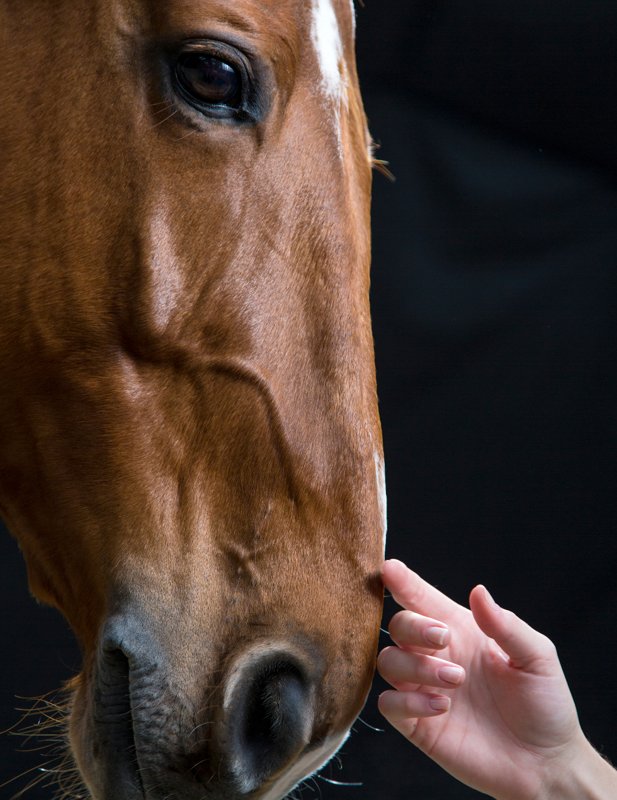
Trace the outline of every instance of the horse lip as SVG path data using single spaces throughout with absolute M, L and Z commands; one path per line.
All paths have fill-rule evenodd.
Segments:
M 99 758 L 103 759 L 103 775 L 99 791 L 93 790 L 93 797 L 97 800 L 135 800 L 146 800 L 146 795 L 141 775 L 141 769 L 137 753 L 131 746 L 130 760 L 117 748 L 110 747 L 99 742 Z M 95 723 L 95 731 L 99 725 Z
M 130 666 L 128 657 L 121 647 L 112 647 L 108 645 L 101 648 L 93 690 L 93 723 L 96 740 L 97 754 L 103 765 L 103 798 L 111 800 L 145 800 L 145 790 L 143 785 L 135 737 L 132 699 L 129 680 Z

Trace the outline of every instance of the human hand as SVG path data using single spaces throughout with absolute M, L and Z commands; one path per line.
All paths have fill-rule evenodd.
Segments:
M 615 775 L 593 750 L 580 729 L 576 709 L 552 642 L 511 613 L 496 605 L 484 587 L 476 587 L 470 594 L 470 611 L 459 605 L 417 576 L 399 561 L 387 561 L 383 568 L 383 583 L 403 609 L 392 618 L 389 629 L 396 646 L 383 649 L 378 660 L 379 673 L 397 690 L 384 692 L 379 699 L 379 711 L 402 734 L 459 780 L 500 800 L 527 800 L 532 798 L 571 797 L 569 793 L 552 794 L 552 787 L 560 785 L 565 775 L 577 765 L 584 769 L 599 767 L 594 758 Z

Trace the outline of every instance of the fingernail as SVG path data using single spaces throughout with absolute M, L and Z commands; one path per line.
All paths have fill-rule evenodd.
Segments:
M 460 684 L 464 677 L 464 671 L 462 668 L 455 666 L 443 666 L 438 671 L 438 676 L 442 681 L 456 685 Z
M 441 647 L 445 644 L 449 634 L 449 630 L 446 628 L 434 626 L 429 628 L 425 632 L 425 638 L 430 642 Z
M 438 711 L 445 711 L 449 710 L 451 703 L 450 698 L 443 696 L 434 696 L 429 699 L 429 705 L 433 710 Z

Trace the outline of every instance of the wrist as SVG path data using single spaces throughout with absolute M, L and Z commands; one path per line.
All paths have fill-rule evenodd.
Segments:
M 550 763 L 545 773 L 541 788 L 534 800 L 614 800 L 617 796 L 617 772 L 591 745 L 581 733 L 580 739 L 559 758 Z

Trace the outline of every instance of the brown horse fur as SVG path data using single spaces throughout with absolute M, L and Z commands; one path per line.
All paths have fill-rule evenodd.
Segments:
M 201 758 L 204 785 L 216 779 L 216 766 L 208 762 L 208 725 L 215 725 L 225 683 L 241 653 L 277 641 L 318 651 L 321 668 L 309 741 L 297 759 L 314 769 L 309 755 L 325 742 L 339 743 L 364 702 L 372 674 L 381 604 L 378 574 L 383 544 L 377 465 L 382 458 L 368 301 L 370 169 L 369 140 L 355 71 L 352 9 L 348 0 L 333 1 L 340 38 L 340 95 L 331 92 L 316 45 L 316 14 L 329 10 L 327 0 L 0 0 L 0 77 L 3 100 L 0 128 L 2 211 L 0 218 L 0 509 L 24 553 L 33 595 L 64 613 L 83 647 L 84 665 L 72 702 L 70 737 L 76 760 L 94 799 L 103 798 L 92 731 L 93 675 L 101 626 L 120 608 L 131 607 L 160 648 L 165 680 L 142 701 L 156 707 L 155 734 L 139 751 L 140 769 L 154 780 L 160 751 Z M 251 123 L 205 118 L 169 88 L 165 54 L 185 41 L 223 42 L 247 55 L 260 87 L 262 116 Z M 285 770 L 254 796 L 276 798 L 291 788 Z

